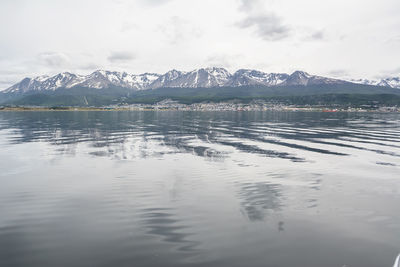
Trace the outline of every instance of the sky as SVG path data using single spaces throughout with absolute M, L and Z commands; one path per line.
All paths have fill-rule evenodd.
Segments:
M 67 71 L 80 74 L 88 74 L 98 69 L 121 71 L 136 74 L 147 72 L 164 73 L 172 69 L 187 71 L 203 67 L 223 67 L 232 72 L 242 68 L 256 69 L 267 72 L 281 72 L 290 73 L 296 70 L 302 70 L 314 74 L 344 79 L 361 78 L 375 79 L 400 75 L 400 0 L 163 0 L 0 0 L 0 89 L 5 89 L 24 78 Z

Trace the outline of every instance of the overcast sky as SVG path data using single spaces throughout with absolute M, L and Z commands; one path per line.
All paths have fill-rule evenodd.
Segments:
M 374 78 L 386 76 L 400 76 L 400 0 L 394 0 L 135 0 L 0 0 L 0 89 L 4 89 L 25 77 L 68 71 L 87 75 L 97 69 L 125 71 L 132 73 L 155 72 L 163 73 L 171 69 L 190 70 L 201 67 L 214 66 L 224 67 L 233 72 L 240 68 L 252 68 L 268 72 L 291 72 L 298 69 L 314 74 L 343 78 Z

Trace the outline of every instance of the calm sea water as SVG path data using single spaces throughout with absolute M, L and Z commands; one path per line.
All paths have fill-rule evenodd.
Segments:
M 400 114 L 344 113 L 245 112 L 0 112 L 0 266 L 230 266 L 363 267 L 392 266 L 395 257 L 400 251 Z

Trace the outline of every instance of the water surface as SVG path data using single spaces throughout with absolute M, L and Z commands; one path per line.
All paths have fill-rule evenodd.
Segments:
M 0 266 L 234 266 L 361 267 L 392 266 L 395 257 L 400 251 L 400 114 L 289 112 L 165 112 L 0 112 Z

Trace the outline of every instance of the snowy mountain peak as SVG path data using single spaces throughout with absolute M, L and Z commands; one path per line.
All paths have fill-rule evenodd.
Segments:
M 206 68 L 203 68 L 198 70 L 203 70 L 208 73 L 212 75 L 226 76 L 227 77 L 231 76 L 231 75 L 228 70 L 224 69 L 226 68 L 216 67 L 210 67 Z
M 217 87 L 225 85 L 229 79 L 231 75 L 226 69 L 213 67 L 211 68 L 202 68 L 187 72 L 179 71 L 174 69 L 160 76 L 154 83 L 150 85 L 150 89 L 154 89 L 162 87 Z
M 49 76 L 47 75 L 40 75 L 42 76 L 38 76 L 33 79 L 40 82 L 41 82 L 49 78 Z M 29 79 L 28 77 L 27 79 Z
M 169 71 L 163 75 L 169 79 L 175 79 L 181 75 L 186 73 L 185 72 L 179 71 L 175 69 L 174 69 L 170 71 Z
M 367 85 L 382 86 L 400 89 L 400 77 L 390 77 L 386 78 L 378 80 L 359 79 L 356 79 L 350 80 L 350 82 L 355 83 Z
M 298 85 L 305 86 L 313 85 L 334 84 L 345 84 L 349 82 L 347 82 L 342 80 L 324 77 L 320 76 L 312 75 L 306 72 L 302 71 L 295 71 L 289 76 L 283 84 L 283 85 L 300 86 Z
M 289 75 L 280 73 L 267 73 L 256 70 L 248 69 L 240 69 L 234 73 L 229 85 L 232 86 L 258 85 L 261 86 L 276 86 L 282 84 L 286 80 Z
M 122 72 L 102 70 L 97 70 L 88 75 L 79 75 L 68 72 L 63 72 L 53 76 L 40 76 L 33 78 L 27 78 L 5 90 L 4 93 L 24 93 L 32 91 L 66 89 L 76 87 L 80 87 L 100 89 L 105 89 L 113 87 L 124 88 L 131 90 L 143 90 L 172 87 L 189 88 L 207 88 L 227 86 L 231 87 L 246 86 L 304 86 L 315 85 L 356 83 L 396 88 L 400 88 L 400 77 L 394 77 L 383 79 L 378 81 L 362 80 L 358 80 L 346 81 L 313 75 L 303 71 L 295 71 L 291 74 L 281 73 L 268 73 L 251 69 L 240 69 L 232 74 L 224 68 L 214 67 L 202 68 L 186 72 L 173 69 L 161 75 L 156 73 L 130 74 L 126 72 Z
M 308 73 L 304 71 L 297 70 L 295 71 L 290 75 L 293 76 L 306 77 L 310 77 L 312 76 Z

